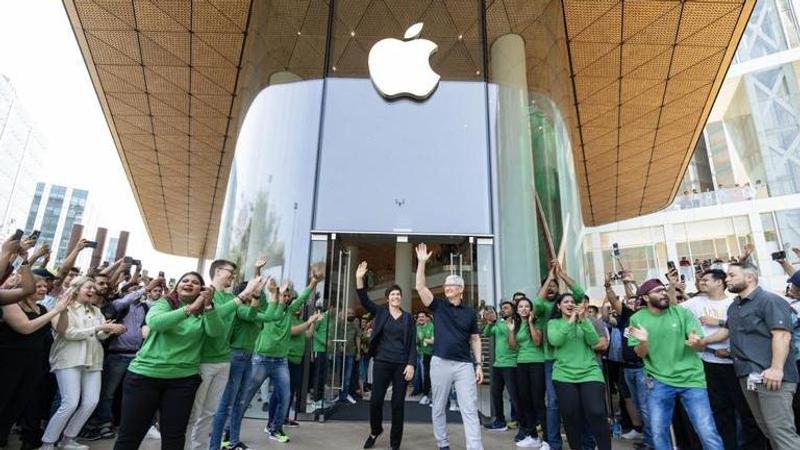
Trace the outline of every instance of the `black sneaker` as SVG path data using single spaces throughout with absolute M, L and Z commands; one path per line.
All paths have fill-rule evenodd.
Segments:
M 102 426 L 98 432 L 99 436 L 100 434 L 100 439 L 114 439 L 116 436 L 116 434 L 111 426 L 104 426 L 103 428 Z
M 521 428 L 520 428 L 514 438 L 515 443 L 516 442 L 520 442 L 526 438 L 529 434 L 529 432 Z
M 382 432 L 375 435 L 369 435 L 365 442 L 363 446 L 364 449 L 368 449 L 373 448 L 377 439 L 382 433 Z
M 231 446 L 231 450 L 252 450 L 246 444 L 242 442 L 238 442 L 237 444 L 232 447 Z
M 99 429 L 84 429 L 78 436 L 79 439 L 89 441 L 94 441 L 98 440 L 103 439 Z

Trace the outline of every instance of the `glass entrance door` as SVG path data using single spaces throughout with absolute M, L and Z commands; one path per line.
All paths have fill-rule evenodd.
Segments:
M 323 296 L 316 301 L 316 308 L 323 313 L 323 319 L 317 324 L 307 358 L 310 362 L 304 370 L 311 401 L 303 418 L 323 421 L 352 415 L 343 413 L 345 409 L 365 407 L 363 385 L 369 382 L 369 359 L 365 353 L 368 341 L 370 317 L 357 300 L 355 270 L 360 262 L 367 261 L 369 269 L 364 282 L 370 300 L 380 305 L 385 302 L 384 290 L 395 283 L 403 288 L 403 308 L 413 313 L 421 311 L 424 307 L 413 289 L 416 263 L 412 247 L 424 241 L 435 254 L 427 269 L 427 282 L 435 296 L 443 296 L 444 279 L 449 275 L 457 274 L 465 280 L 464 300 L 478 312 L 483 305 L 495 306 L 492 239 L 466 236 L 408 236 L 343 234 L 325 233 L 312 235 L 311 263 L 326 266 L 325 284 L 317 288 Z

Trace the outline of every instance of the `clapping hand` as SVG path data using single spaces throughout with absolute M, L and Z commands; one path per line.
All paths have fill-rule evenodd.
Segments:
M 701 338 L 699 338 L 694 330 L 691 330 L 685 342 L 686 345 L 693 349 L 697 351 L 701 351 L 704 349 L 705 345 Z
M 505 323 L 508 329 L 509 333 L 513 334 L 515 330 L 516 326 L 516 325 L 515 321 L 511 318 L 509 318 L 505 320 Z
M 629 326 L 627 329 L 629 336 L 633 337 L 640 342 L 647 342 L 648 338 L 648 333 L 646 329 L 633 326 Z
M 58 298 L 55 305 L 54 310 L 59 311 L 57 312 L 62 312 L 67 309 L 69 305 L 73 302 L 73 297 L 66 293 L 62 293 Z
M 268 259 L 266 255 L 261 255 L 257 260 L 255 264 L 255 267 L 256 275 L 260 275 L 261 271 L 268 261 Z

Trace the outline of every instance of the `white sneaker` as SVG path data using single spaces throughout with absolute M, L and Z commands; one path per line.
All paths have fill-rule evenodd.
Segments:
M 51 444 L 43 443 L 39 450 L 56 450 L 56 446 L 53 444 Z
M 626 433 L 621 435 L 622 438 L 628 440 L 635 440 L 643 438 L 643 433 L 641 433 L 634 429 L 631 429 L 630 431 Z
M 346 398 L 347 401 L 352 404 L 356 404 L 358 402 L 350 395 L 349 394 Z
M 459 411 L 459 407 L 453 402 L 451 402 L 449 409 L 449 411 L 454 412 Z
M 428 405 L 430 402 L 429 396 L 423 395 L 424 396 L 420 399 L 419 404 L 424 405 Z
M 527 436 L 522 440 L 518 442 L 516 442 L 516 446 L 518 447 L 525 448 L 534 448 L 538 447 L 537 443 L 536 442 L 531 436 Z
M 145 437 L 147 439 L 161 440 L 161 435 L 159 430 L 153 424 L 148 430 Z
M 58 448 L 64 450 L 89 450 L 90 448 L 89 446 L 81 444 L 74 440 L 74 438 L 68 438 L 64 437 L 61 441 Z

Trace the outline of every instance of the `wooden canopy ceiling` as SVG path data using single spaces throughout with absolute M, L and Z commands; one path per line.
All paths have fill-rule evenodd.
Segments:
M 198 257 L 213 257 L 237 133 L 249 103 L 276 72 L 288 71 L 306 79 L 324 77 L 329 3 L 325 0 L 63 0 L 154 247 L 170 254 Z M 519 33 L 526 41 L 529 89 L 548 94 L 557 103 L 569 126 L 585 224 L 596 225 L 648 213 L 667 205 L 675 193 L 756 0 L 676 1 L 640 0 L 486 0 L 486 22 L 488 43 L 506 33 Z M 366 54 L 373 41 L 390 35 L 399 37 L 406 26 L 417 21 L 425 22 L 424 36 L 436 41 L 440 48 L 431 63 L 444 79 L 483 79 L 481 23 L 476 0 L 337 0 L 331 33 L 330 76 L 366 76 Z

